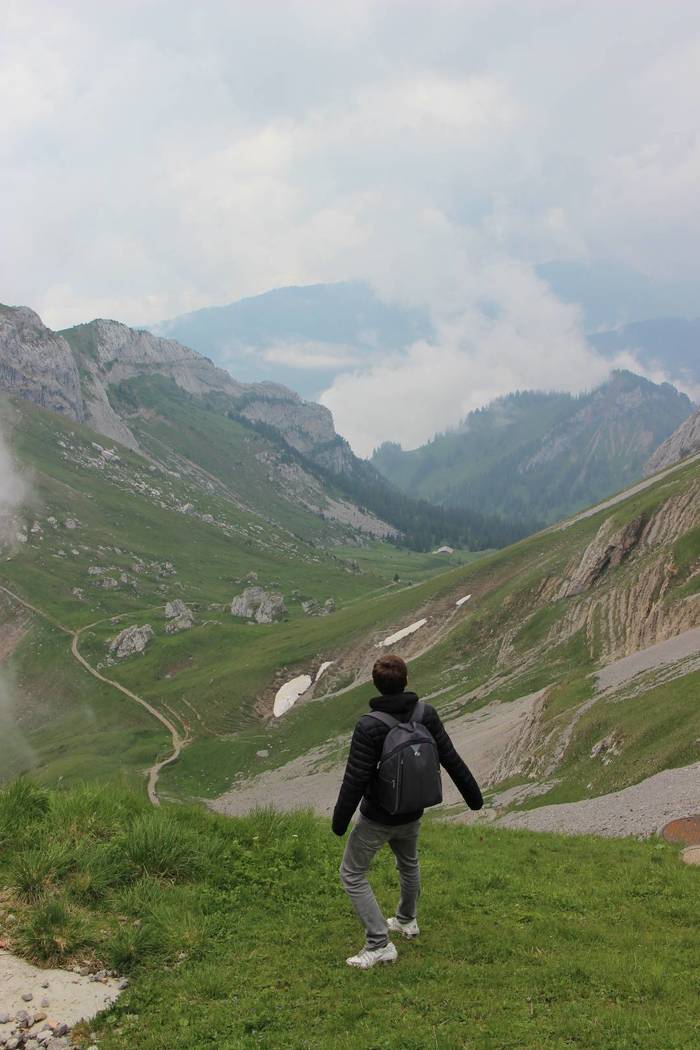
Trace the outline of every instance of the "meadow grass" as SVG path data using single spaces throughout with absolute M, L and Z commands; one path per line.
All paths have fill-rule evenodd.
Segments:
M 361 945 L 362 936 L 337 879 L 343 845 L 323 822 L 305 812 L 282 815 L 265 809 L 242 819 L 228 819 L 190 808 L 152 810 L 135 794 L 92 787 L 50 793 L 20 783 L 0 792 L 0 828 L 8 816 L 15 833 L 0 855 L 0 932 L 19 952 L 35 960 L 114 967 L 131 976 L 131 986 L 109 1011 L 89 1026 L 104 1050 L 174 1050 L 213 1046 L 226 1050 L 405 1050 L 559 1050 L 573 1046 L 594 1050 L 695 1050 L 700 1034 L 695 1005 L 698 980 L 697 927 L 700 887 L 697 871 L 681 865 L 674 849 L 662 843 L 571 838 L 426 822 L 421 839 L 423 890 L 420 939 L 398 943 L 398 964 L 366 972 L 350 971 L 343 960 Z M 23 857 L 57 849 L 63 857 L 48 892 L 29 902 L 16 879 Z M 388 852 L 379 856 L 372 878 L 380 901 L 389 914 L 396 902 L 396 875 Z M 85 898 L 79 876 L 92 864 L 103 872 L 99 891 Z M 91 1038 L 86 1026 L 79 1040 L 84 1047 Z M 20 806 L 25 819 L 13 821 Z

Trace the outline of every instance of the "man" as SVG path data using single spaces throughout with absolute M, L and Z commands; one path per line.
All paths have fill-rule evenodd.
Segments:
M 419 936 L 416 908 L 420 890 L 420 880 L 417 844 L 422 810 L 392 815 L 373 799 L 373 781 L 392 720 L 383 721 L 366 713 L 358 720 L 352 739 L 346 769 L 333 816 L 332 829 L 339 837 L 344 834 L 361 799 L 360 816 L 348 839 L 340 870 L 341 880 L 356 913 L 366 932 L 365 946 L 358 954 L 347 959 L 347 965 L 367 969 L 379 963 L 395 962 L 397 955 L 396 949 L 389 939 L 389 930 L 410 938 Z M 401 723 L 410 721 L 419 702 L 416 693 L 406 692 L 407 670 L 405 662 L 397 655 L 386 655 L 375 662 L 372 675 L 374 684 L 380 695 L 370 701 L 371 711 L 388 713 Z M 435 709 L 423 703 L 421 721 L 435 741 L 440 763 L 448 773 L 471 809 L 478 810 L 483 806 L 482 794 L 473 776 L 456 751 Z M 367 873 L 376 852 L 388 842 L 396 858 L 401 894 L 395 916 L 385 920 L 367 879 Z

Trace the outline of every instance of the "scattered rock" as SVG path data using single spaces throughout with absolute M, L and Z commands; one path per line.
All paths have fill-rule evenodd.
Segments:
M 621 753 L 621 741 L 614 731 L 607 736 L 596 743 L 591 750 L 590 757 L 594 759 L 599 757 L 604 765 L 609 764 L 612 759 Z
M 25 992 L 27 993 L 23 993 L 21 997 L 23 1001 L 27 1002 L 31 1002 L 33 999 L 33 993 L 29 992 Z
M 117 658 L 124 658 L 144 651 L 147 645 L 154 636 L 154 631 L 148 623 L 142 626 L 131 626 L 120 632 L 109 644 L 109 652 L 115 654 Z
M 253 586 L 245 589 L 244 593 L 234 598 L 231 605 L 231 614 L 263 624 L 267 624 L 281 619 L 288 613 L 282 595 L 268 592 L 259 586 Z
M 81 526 L 81 522 L 76 518 L 67 518 L 64 522 L 66 529 L 73 530 L 79 529 Z
M 269 749 L 261 749 L 256 752 L 256 757 L 260 759 L 265 759 L 269 757 Z
M 192 612 L 181 599 L 176 599 L 165 604 L 165 615 L 170 621 L 166 626 L 166 633 L 173 634 L 183 630 L 188 630 L 193 626 L 194 620 Z
M 324 603 L 324 610 L 323 615 L 327 615 L 336 611 L 336 604 L 334 598 L 328 598 Z

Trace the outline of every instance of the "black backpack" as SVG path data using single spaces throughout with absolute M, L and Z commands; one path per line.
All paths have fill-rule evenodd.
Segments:
M 442 802 L 442 789 L 438 751 L 436 743 L 431 733 L 422 723 L 425 707 L 422 702 L 418 702 L 413 710 L 410 721 L 402 722 L 386 712 L 372 711 L 369 715 L 390 727 L 384 741 L 382 752 L 369 792 L 371 799 L 391 815 L 411 813 Z

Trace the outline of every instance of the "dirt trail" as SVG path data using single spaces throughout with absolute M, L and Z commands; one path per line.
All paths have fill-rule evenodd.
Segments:
M 113 617 L 105 618 L 87 625 L 76 631 L 69 628 L 42 610 L 32 605 L 4 586 L 0 585 L 0 590 L 24 607 L 47 621 L 71 638 L 71 654 L 94 678 L 116 689 L 128 698 L 138 704 L 166 728 L 170 735 L 173 750 L 167 757 L 149 768 L 147 787 L 149 799 L 154 806 L 161 805 L 157 792 L 157 784 L 160 772 L 166 766 L 177 760 L 185 746 L 190 742 L 189 735 L 183 737 L 171 721 L 147 701 L 119 683 L 101 674 L 83 657 L 79 650 L 79 641 L 82 633 Z
M 79 641 L 81 633 L 104 621 L 98 621 L 82 628 L 73 634 L 71 648 L 72 656 L 94 677 L 118 690 L 123 694 L 140 705 L 166 728 L 170 734 L 173 749 L 170 755 L 149 768 L 147 787 L 149 799 L 154 806 L 161 805 L 156 790 L 160 771 L 166 766 L 177 760 L 183 749 L 189 742 L 189 736 L 181 736 L 173 722 L 147 701 L 116 681 L 108 678 L 92 667 L 79 651 Z

